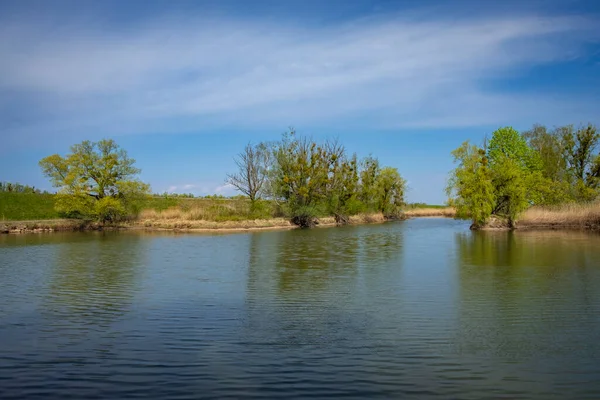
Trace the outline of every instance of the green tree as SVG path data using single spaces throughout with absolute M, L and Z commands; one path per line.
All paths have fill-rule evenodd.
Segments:
M 595 126 L 589 124 L 585 127 L 581 127 L 575 131 L 572 125 L 566 126 L 560 129 L 565 158 L 576 179 L 584 180 L 587 172 L 593 163 L 594 153 L 597 147 L 600 136 L 597 132 Z
M 39 162 L 43 172 L 59 190 L 56 204 L 57 210 L 69 217 L 86 218 L 92 218 L 104 222 L 113 222 L 124 218 L 129 214 L 139 212 L 140 202 L 149 192 L 149 186 L 136 178 L 141 171 L 134 167 L 135 160 L 128 157 L 126 151 L 122 149 L 112 140 L 102 140 L 98 142 L 85 141 L 71 147 L 71 153 L 63 157 L 57 154 L 46 157 Z
M 571 177 L 574 193 L 577 200 L 584 201 L 592 200 L 598 196 L 597 185 L 597 155 L 594 154 L 597 151 L 600 135 L 594 125 L 589 124 L 576 130 L 570 125 L 559 128 L 559 132 L 562 145 L 564 158 L 567 164 Z
M 595 157 L 590 169 L 587 174 L 587 181 L 590 186 L 595 189 L 600 189 L 600 154 Z
M 525 177 L 525 183 L 527 190 L 527 198 L 532 205 L 556 205 L 566 203 L 572 201 L 572 197 L 571 195 L 572 189 L 568 180 L 553 180 L 545 177 L 541 171 L 536 171 Z
M 303 227 L 309 227 L 314 225 L 321 208 L 326 197 L 331 157 L 326 148 L 305 137 L 297 137 L 292 129 L 289 133 L 285 134 L 281 142 L 277 144 L 275 152 L 276 165 L 272 183 L 272 189 L 275 197 L 284 201 L 287 209 L 294 223 Z
M 519 214 L 529 206 L 527 195 L 527 188 L 526 184 L 528 175 L 524 170 L 518 160 L 505 156 L 500 156 L 492 166 L 492 182 L 494 189 L 495 205 L 492 213 L 498 215 L 506 217 L 510 226 L 513 226 Z
M 346 157 L 344 148 L 336 141 L 326 143 L 327 151 L 330 157 L 329 176 L 327 184 L 327 195 L 326 199 L 329 213 L 333 214 L 338 224 L 346 224 L 349 220 L 349 216 L 362 210 L 361 204 L 358 198 L 358 186 L 359 182 L 357 157 L 354 154 L 351 158 Z
M 542 170 L 542 163 L 539 154 L 528 146 L 527 142 L 524 136 L 511 127 L 502 127 L 493 132 L 492 137 L 487 148 L 487 156 L 492 167 L 497 162 L 503 161 L 507 158 L 513 160 L 518 168 L 529 171 Z
M 380 168 L 378 160 L 370 156 L 359 163 L 356 155 L 348 156 L 343 146 L 336 139 L 318 143 L 305 137 L 298 137 L 293 130 L 283 135 L 282 140 L 274 145 L 274 162 L 269 170 L 268 186 L 270 195 L 291 218 L 292 222 L 303 227 L 308 227 L 315 224 L 319 215 L 333 215 L 339 225 L 349 222 L 349 216 L 366 210 L 381 211 L 390 216 L 395 215 L 404 202 L 405 182 L 395 168 Z
M 541 171 L 544 177 L 554 181 L 559 181 L 567 178 L 567 163 L 563 155 L 562 143 L 557 131 L 549 132 L 545 126 L 535 124 L 532 129 L 523 133 L 523 137 L 527 140 L 529 147 L 538 153 L 541 161 Z
M 377 198 L 378 210 L 388 216 L 395 216 L 399 212 L 401 207 L 405 204 L 404 200 L 404 196 L 406 188 L 406 181 L 401 176 L 396 168 L 388 167 L 383 167 L 376 178 Z
M 495 203 L 492 213 L 507 218 L 509 225 L 513 226 L 519 214 L 532 204 L 534 200 L 542 198 L 527 185 L 543 170 L 543 162 L 539 152 L 528 146 L 525 136 L 511 127 L 505 127 L 494 131 L 487 150 L 495 194 Z
M 495 203 L 495 199 L 494 188 L 492 182 L 492 173 L 489 168 L 485 150 L 471 144 L 467 141 L 452 152 L 454 160 L 458 165 L 451 173 L 446 190 L 447 194 L 451 200 L 450 202 L 456 207 L 459 216 L 470 216 L 473 223 L 473 227 L 481 227 L 487 222 L 492 213 Z
M 377 181 L 381 172 L 381 168 L 378 159 L 371 156 L 368 156 L 361 161 L 360 165 L 361 169 L 359 174 L 360 176 L 359 198 L 368 210 L 375 210 L 378 208 L 377 199 Z

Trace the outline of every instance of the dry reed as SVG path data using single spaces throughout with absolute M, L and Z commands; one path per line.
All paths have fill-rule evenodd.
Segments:
M 586 204 L 570 204 L 554 207 L 533 207 L 524 212 L 517 222 L 517 228 L 523 228 L 545 227 L 554 228 L 567 227 L 590 229 L 600 229 L 600 202 L 595 202 Z
M 238 219 L 225 219 L 215 220 L 217 216 L 209 211 L 196 207 L 186 211 L 179 208 L 171 208 L 163 211 L 159 211 L 152 209 L 143 210 L 134 226 L 152 229 L 212 230 L 214 229 L 231 230 L 259 229 L 270 228 L 290 228 L 295 226 L 288 219 L 282 218 L 252 219 L 244 218 L 244 215 L 238 215 Z M 377 223 L 386 221 L 385 217 L 380 213 L 366 213 L 349 217 L 349 223 L 354 224 Z M 318 219 L 318 226 L 331 226 L 336 225 L 335 217 L 322 217 Z
M 187 207 L 178 206 L 169 208 L 164 210 L 148 209 L 142 210 L 138 217 L 139 220 L 159 220 L 163 221 L 168 220 L 205 221 L 217 221 L 234 220 L 249 219 L 250 211 L 248 202 L 242 201 L 201 201 Z
M 446 207 L 442 208 L 418 208 L 410 209 L 405 211 L 405 215 L 409 217 L 455 217 L 456 213 L 456 209 L 452 207 Z
M 188 220 L 182 219 L 158 220 L 152 220 L 148 219 L 139 221 L 135 225 L 150 229 L 167 229 L 190 230 L 241 230 L 254 229 L 277 228 L 290 228 L 292 225 L 289 220 L 281 218 L 275 218 L 271 219 L 265 219 L 229 221 Z

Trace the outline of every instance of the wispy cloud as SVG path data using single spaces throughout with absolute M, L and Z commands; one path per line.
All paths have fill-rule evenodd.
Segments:
M 69 134 L 86 128 L 85 135 L 98 131 L 104 134 L 193 131 L 217 127 L 287 126 L 292 123 L 319 124 L 342 122 L 351 125 L 360 120 L 372 127 L 454 127 L 504 123 L 511 118 L 527 118 L 537 113 L 552 116 L 557 112 L 587 115 L 599 104 L 583 97 L 561 99 L 545 95 L 491 90 L 483 81 L 500 78 L 521 69 L 569 60 L 583 55 L 586 45 L 599 39 L 595 23 L 585 17 L 526 16 L 481 17 L 475 20 L 414 19 L 409 16 L 367 19 L 341 25 L 309 29 L 293 25 L 266 23 L 262 21 L 174 19 L 153 21 L 129 31 L 101 32 L 86 27 L 69 25 L 59 30 L 50 30 L 22 22 L 2 24 L 0 33 L 0 104 L 1 128 L 13 136 L 27 134 Z
M 196 195 L 204 195 L 221 194 L 227 196 L 231 195 L 236 194 L 235 188 L 229 184 L 219 185 L 215 186 L 215 185 L 208 182 L 197 184 L 186 184 L 172 185 L 167 188 L 167 193 L 186 193 L 190 192 Z
M 229 184 L 224 184 L 226 185 L 222 185 L 215 188 L 214 193 L 219 194 L 230 195 L 235 193 L 235 189 L 233 185 Z

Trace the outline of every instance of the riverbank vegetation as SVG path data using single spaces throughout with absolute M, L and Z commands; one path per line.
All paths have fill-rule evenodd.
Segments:
M 113 140 L 87 141 L 72 146 L 69 153 L 64 156 L 56 154 L 46 157 L 39 162 L 42 171 L 57 189 L 57 193 L 43 196 L 34 189 L 30 192 L 43 207 L 29 199 L 20 206 L 29 209 L 31 213 L 4 204 L 18 204 L 17 198 L 2 201 L 1 220 L 60 218 L 79 220 L 102 225 L 119 224 L 137 224 L 148 227 L 169 227 L 196 228 L 213 227 L 218 223 L 241 227 L 294 225 L 304 227 L 334 223 L 339 225 L 402 218 L 405 201 L 406 182 L 395 168 L 381 166 L 374 156 L 358 159 L 356 154 L 349 155 L 338 140 L 317 142 L 307 137 L 303 137 L 290 130 L 279 141 L 247 145 L 236 158 L 237 171 L 226 176 L 226 182 L 236 188 L 242 195 L 227 199 L 217 196 L 195 199 L 193 195 L 151 195 L 149 186 L 139 180 L 140 171 L 124 149 L 120 148 Z M 15 186 L 10 184 L 11 193 L 2 195 L 11 196 Z M 45 213 L 35 215 L 41 207 Z M 25 190 L 19 190 L 21 196 Z
M 406 182 L 395 168 L 380 166 L 379 161 L 371 156 L 359 160 L 356 154 L 348 155 L 343 145 L 336 140 L 329 140 L 319 144 L 308 137 L 297 136 L 294 130 L 289 130 L 279 142 L 250 144 L 236 158 L 238 171 L 228 176 L 227 182 L 249 197 L 252 212 L 258 212 L 269 203 L 276 213 L 290 219 L 293 224 L 303 227 L 310 227 L 315 225 L 320 217 L 332 216 L 338 224 L 348 224 L 350 216 L 368 213 L 381 213 L 387 218 L 400 218 L 406 187 Z
M 458 166 L 451 172 L 447 189 L 450 205 L 456 207 L 458 216 L 472 218 L 473 228 L 485 228 L 492 220 L 495 227 L 502 226 L 513 228 L 518 224 L 525 227 L 553 225 L 578 226 L 598 226 L 600 183 L 600 155 L 597 150 L 600 138 L 595 126 L 589 124 L 576 129 L 571 125 L 549 129 L 537 124 L 529 131 L 521 133 L 510 127 L 501 128 L 493 132 L 491 139 L 480 147 L 466 142 L 451 153 Z
M 456 210 L 454 207 L 442 206 L 424 206 L 419 207 L 407 207 L 403 213 L 408 217 L 443 217 L 454 218 L 456 215 Z
M 570 125 L 551 129 L 538 125 L 522 133 L 510 127 L 497 129 L 480 147 L 466 142 L 452 152 L 457 167 L 451 172 L 447 189 L 448 205 L 405 204 L 406 182 L 395 168 L 381 166 L 377 158 L 370 156 L 359 159 L 356 154 L 349 154 L 338 140 L 319 142 L 298 135 L 291 129 L 279 141 L 249 144 L 235 158 L 237 170 L 227 175 L 226 182 L 237 189 L 241 194 L 229 198 L 219 195 L 196 197 L 192 194 L 151 194 L 149 185 L 141 182 L 134 160 L 112 140 L 86 141 L 73 146 L 66 156 L 52 155 L 41 160 L 40 167 L 58 191 L 54 195 L 26 185 L 0 182 L 0 220 L 5 222 L 28 219 L 37 227 L 40 220 L 52 220 L 55 227 L 120 225 L 171 229 L 237 229 L 363 223 L 408 217 L 439 216 L 472 219 L 472 228 L 557 227 L 600 228 L 600 155 L 598 151 L 600 136 L 592 124 L 575 128 Z
M 562 228 L 589 229 L 600 230 L 600 202 L 593 202 L 580 204 L 574 203 L 570 203 L 558 206 L 548 207 L 533 207 L 525 211 L 518 222 L 519 228 L 551 228 L 549 229 Z
M 33 193 L 3 192 L 0 191 L 0 220 L 32 220 L 55 219 L 61 217 L 59 213 L 55 208 L 55 195 L 47 193 Z

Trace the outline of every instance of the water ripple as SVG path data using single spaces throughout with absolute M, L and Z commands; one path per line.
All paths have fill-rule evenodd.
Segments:
M 26 241 L 12 236 L 0 236 L 0 399 L 83 398 L 88 399 L 139 398 L 183 399 L 194 398 L 347 398 L 486 399 L 509 398 L 548 399 L 600 399 L 600 237 L 591 234 L 537 233 L 471 233 L 464 222 L 440 219 L 426 219 L 370 226 L 228 235 L 194 235 L 101 233 L 30 236 Z

